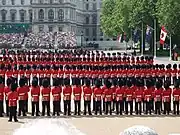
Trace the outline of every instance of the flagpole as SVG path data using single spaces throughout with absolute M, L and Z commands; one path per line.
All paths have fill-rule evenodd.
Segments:
M 143 45 L 144 40 L 143 42 L 144 38 L 143 40 L 144 36 L 142 35 L 144 35 L 143 30 L 143 23 L 142 21 L 142 26 L 141 35 L 142 33 L 141 38 L 141 43 L 142 41 L 141 46 L 141 55 L 142 57 L 144 52 L 143 51 L 144 46 Z
M 156 42 L 156 19 L 154 19 L 154 58 L 156 58 L 157 52 L 156 54 L 157 49 Z
M 170 56 L 169 60 L 172 60 L 172 42 L 171 33 L 170 35 Z

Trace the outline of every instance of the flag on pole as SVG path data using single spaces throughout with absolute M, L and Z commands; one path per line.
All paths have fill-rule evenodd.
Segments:
M 163 45 L 164 45 L 165 40 L 167 35 L 167 32 L 164 26 L 162 26 L 161 29 L 160 40 L 160 44 Z
M 122 34 L 119 34 L 117 38 L 118 42 L 120 43 L 121 42 Z
M 147 24 L 146 35 L 146 42 L 150 44 L 150 42 L 152 35 L 152 31 L 150 26 L 148 25 Z

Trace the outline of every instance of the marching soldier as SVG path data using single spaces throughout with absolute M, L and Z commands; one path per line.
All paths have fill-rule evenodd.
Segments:
M 179 104 L 180 94 L 179 81 L 176 81 L 175 85 L 175 89 L 174 87 L 172 95 L 173 97 L 173 109 L 175 116 L 176 114 L 179 115 Z
M 43 65 L 40 65 L 39 68 L 39 85 L 42 86 L 42 84 L 44 77 L 45 72 L 44 69 Z
M 8 78 L 6 81 L 7 86 L 4 88 L 4 91 L 6 103 L 6 116 L 9 116 L 9 104 L 8 97 L 8 93 L 11 92 L 10 88 L 12 81 L 12 79 Z
M 126 101 L 125 104 L 125 112 L 127 116 L 128 114 L 128 105 L 130 105 L 130 115 L 132 115 L 133 111 L 133 94 L 134 92 L 132 88 L 131 89 L 132 84 L 131 81 L 127 80 L 127 85 L 126 83 L 127 87 L 127 88 L 125 92 Z
M 151 110 L 152 108 L 151 107 L 152 103 L 151 105 L 153 96 L 153 90 L 151 86 L 153 85 L 151 85 L 152 81 L 148 80 L 146 82 L 146 88 L 144 92 L 144 99 L 146 106 L 145 114 L 148 114 L 148 111 L 151 116 Z
M 40 91 L 40 87 L 38 85 L 38 80 L 37 79 L 33 79 L 32 82 L 31 92 L 32 102 L 32 116 L 34 116 L 35 110 L 36 108 L 36 116 L 39 116 L 39 101 Z
M 160 116 L 161 112 L 161 108 L 162 94 L 162 86 L 160 82 L 158 80 L 156 83 L 156 89 L 154 93 L 154 97 L 155 107 L 155 114 L 157 114 L 157 112 Z
M 50 116 L 50 93 L 51 91 L 49 87 L 48 80 L 46 79 L 44 79 L 42 83 L 42 87 L 43 86 L 41 91 L 42 99 L 42 116 L 46 115 L 45 114 L 45 110 L 47 107 L 47 116 Z
M 95 106 L 95 115 L 97 115 L 98 110 L 101 116 L 102 114 L 102 108 L 101 104 L 102 100 L 102 96 L 103 92 L 101 88 L 100 87 L 100 82 L 98 79 L 95 84 L 94 92 Z
M 116 114 L 119 115 L 119 112 L 121 116 L 122 114 L 122 113 L 124 106 L 124 101 L 123 100 L 125 92 L 125 87 L 123 87 L 123 81 L 121 80 L 119 80 L 118 84 L 119 86 L 116 90 L 116 97 L 115 95 L 116 101 Z M 119 108 L 120 106 L 120 110 Z
M 85 116 L 87 111 L 86 110 L 88 107 L 88 111 L 89 115 L 92 115 L 91 110 L 91 102 L 92 90 L 90 86 L 90 80 L 86 80 L 85 83 L 85 87 L 83 88 L 84 98 L 84 114 Z
M 106 82 L 105 86 L 106 84 L 106 89 L 104 91 L 105 107 L 105 114 L 107 115 L 109 111 L 110 115 L 112 115 L 112 110 L 111 105 L 113 93 L 113 90 L 111 88 L 111 82 L 110 81 L 106 81 Z
M 52 89 L 53 103 L 53 115 L 54 117 L 56 112 L 58 117 L 60 114 L 60 109 L 61 103 L 60 105 L 61 101 L 61 94 L 62 90 L 60 86 L 59 88 L 58 79 L 56 79 L 58 78 L 54 79 L 53 84 L 54 87 Z
M 138 80 L 137 83 L 137 87 L 138 85 L 137 90 L 136 88 L 134 95 L 135 93 L 134 97 L 135 95 L 135 110 L 137 115 L 140 114 L 141 116 L 142 108 L 142 104 L 143 96 L 144 92 L 143 94 L 144 91 L 142 87 L 141 86 L 141 82 L 142 84 L 141 80 Z
M 26 90 L 24 86 L 25 85 L 25 81 L 24 78 L 21 78 L 19 81 L 19 87 L 17 89 L 18 97 L 19 105 L 18 116 L 21 116 L 21 111 L 23 114 L 23 116 L 26 116 L 25 107 L 25 99 L 26 101 L 25 96 Z
M 164 105 L 164 110 L 163 114 L 166 114 L 166 112 L 169 116 L 171 104 L 171 93 L 172 91 L 170 87 L 169 89 L 169 82 L 166 81 L 164 84 L 164 89 L 162 95 L 162 97 Z
M 14 84 L 11 84 L 11 92 L 8 93 L 8 98 L 7 98 L 9 102 L 9 109 L 10 111 L 9 120 L 7 121 L 12 122 L 12 117 L 14 117 L 14 121 L 17 122 L 18 122 L 17 117 L 17 113 L 16 115 L 17 111 L 17 107 L 18 93 L 16 92 L 17 88 L 17 84 L 16 83 L 12 83 Z
M 64 115 L 69 114 L 67 115 L 71 115 L 71 102 L 72 88 L 70 85 L 70 81 L 67 77 L 64 81 L 65 88 L 64 86 L 63 90 L 63 94 L 64 106 Z

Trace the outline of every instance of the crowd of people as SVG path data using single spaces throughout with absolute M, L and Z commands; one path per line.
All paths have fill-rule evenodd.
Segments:
M 6 48 L 11 47 L 9 48 L 13 47 L 17 47 L 17 48 L 21 47 L 22 43 L 23 45 L 24 38 L 24 34 L 0 34 L 0 46 L 4 48 Z
M 77 43 L 75 34 L 72 32 L 55 32 L 57 33 L 48 32 L 34 33 L 28 32 L 30 33 L 21 34 L 23 33 L 19 34 L 12 33 L 10 34 L 0 34 L 0 47 L 3 48 L 20 48 L 23 46 L 25 46 L 25 48 L 34 48 L 53 49 L 56 44 L 58 48 L 73 48 L 77 46 Z
M 47 52 L 37 51 L 29 52 L 25 51 L 9 52 L 7 51 L 0 59 L 0 94 L 1 92 L 0 116 L 3 116 L 3 108 L 4 95 L 6 100 L 6 115 L 9 115 L 8 105 L 17 107 L 17 100 L 18 102 L 18 115 L 20 116 L 22 111 L 24 117 L 28 111 L 28 99 L 30 98 L 32 102 L 31 107 L 32 116 L 40 116 L 39 103 L 42 103 L 42 116 L 45 116 L 45 108 L 47 108 L 47 115 L 50 116 L 50 100 L 52 95 L 53 105 L 53 115 L 60 115 L 61 109 L 62 107 L 60 103 L 62 99 L 64 107 L 63 114 L 66 115 L 71 115 L 71 102 L 74 102 L 74 115 L 81 115 L 81 108 L 82 102 L 84 107 L 83 115 L 90 114 L 88 115 L 96 114 L 108 114 L 112 115 L 114 113 L 118 115 L 132 115 L 134 111 L 136 115 L 147 114 L 161 114 L 161 113 L 169 115 L 171 112 L 175 115 L 179 115 L 179 103 L 180 91 L 179 87 L 180 73 L 180 65 L 174 64 L 175 65 L 154 64 L 153 57 L 138 57 L 123 55 L 120 53 L 105 53 L 102 51 L 95 51 L 97 52 L 83 50 L 57 51 L 53 52 Z M 15 96 L 8 96 L 11 89 L 16 92 Z M 173 102 L 173 107 L 171 107 L 171 102 Z M 170 87 L 172 84 L 173 88 Z M 92 110 L 91 107 L 91 102 L 92 104 Z

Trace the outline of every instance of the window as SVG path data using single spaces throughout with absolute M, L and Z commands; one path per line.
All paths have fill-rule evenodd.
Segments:
M 15 0 L 11 0 L 11 4 L 14 5 L 15 5 Z
M 92 31 L 93 36 L 96 36 L 97 34 L 96 28 L 93 28 Z
M 89 29 L 87 27 L 85 30 L 85 35 L 88 36 L 89 36 Z
M 24 5 L 24 0 L 21 0 L 21 5 Z
M 39 21 L 43 21 L 44 19 L 44 11 L 45 10 L 41 9 L 39 11 Z
M 39 32 L 43 32 L 44 28 L 44 26 L 39 26 Z
M 96 3 L 93 3 L 93 10 L 96 10 L 97 8 Z
M 20 14 L 20 22 L 24 22 L 25 20 L 25 13 L 23 12 L 21 13 Z
M 30 0 L 30 4 L 32 4 L 32 0 Z
M 59 27 L 59 32 L 62 32 L 63 30 L 63 28 L 61 27 Z
M 100 36 L 103 36 L 103 33 L 101 29 L 100 32 Z
M 32 10 L 29 10 L 29 21 L 32 22 Z
M 43 0 L 39 0 L 39 3 L 42 4 L 43 4 Z
M 49 26 L 49 32 L 53 32 L 53 26 Z
M 49 3 L 52 4 L 53 4 L 53 0 L 50 0 Z
M 15 22 L 15 13 L 11 13 L 11 22 Z
M 59 3 L 63 3 L 63 0 L 59 0 Z
M 92 24 L 97 24 L 97 15 L 92 15 Z
M 89 17 L 86 17 L 86 24 L 89 24 Z
M 86 6 L 86 10 L 89 10 L 89 4 L 87 2 Z
M 3 9 L 2 11 L 1 9 L 2 22 L 6 22 L 6 17 L 7 11 Z
M 54 17 L 54 12 L 51 8 L 48 12 L 48 17 L 49 21 L 53 21 Z
M 2 5 L 6 5 L 6 0 L 2 0 Z
M 59 21 L 63 21 L 64 19 L 64 11 L 61 9 L 59 9 L 58 13 L 58 17 Z

